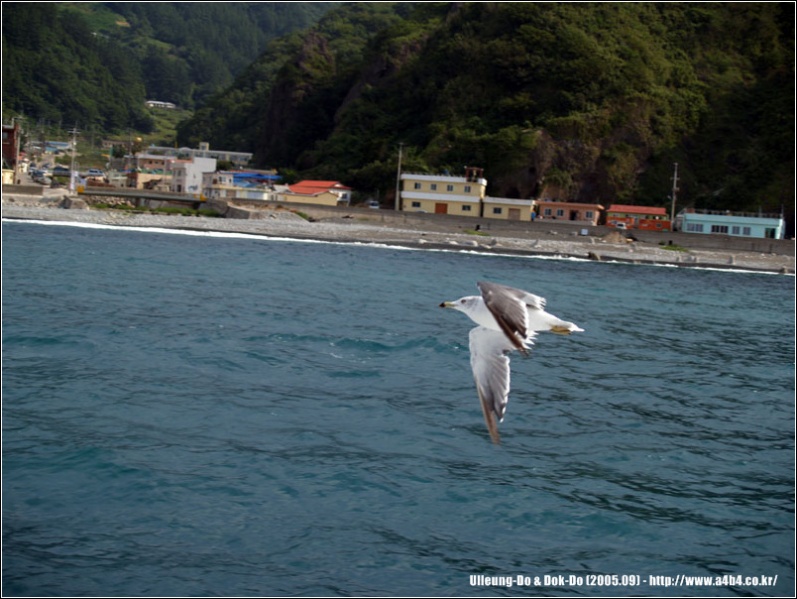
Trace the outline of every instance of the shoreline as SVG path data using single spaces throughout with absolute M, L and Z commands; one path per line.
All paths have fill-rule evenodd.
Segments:
M 2 220 L 43 221 L 55 223 L 176 230 L 211 233 L 228 233 L 311 242 L 316 241 L 359 244 L 437 251 L 472 252 L 488 255 L 501 255 L 584 260 L 601 262 L 728 270 L 790 275 L 795 275 L 795 256 L 712 249 L 685 249 L 678 251 L 639 241 L 628 243 L 611 237 L 579 236 L 575 233 L 553 237 L 546 235 L 520 237 L 512 234 L 484 233 L 463 230 L 453 223 L 436 222 L 422 228 L 411 228 L 347 216 L 307 220 L 287 210 L 258 210 L 257 218 L 241 219 L 131 213 L 119 210 L 67 209 L 58 207 L 52 202 L 44 202 L 39 198 L 4 197 L 2 208 Z M 312 207 L 302 206 L 303 211 L 312 213 Z

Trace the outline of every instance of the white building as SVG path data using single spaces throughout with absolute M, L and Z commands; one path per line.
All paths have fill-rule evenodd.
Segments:
M 216 169 L 216 158 L 207 158 L 195 157 L 191 160 L 178 160 L 173 162 L 171 166 L 172 174 L 171 191 L 178 193 L 191 194 L 198 196 L 202 193 L 203 187 L 203 178 L 206 173 L 213 173 Z
M 783 239 L 785 234 L 785 222 L 782 215 L 772 214 L 733 213 L 726 211 L 695 210 L 690 208 L 682 211 L 676 216 L 676 229 L 686 233 L 711 234 L 719 234 L 740 237 Z
M 152 100 L 147 100 L 145 103 L 147 107 L 151 108 L 172 109 L 170 110 L 176 109 L 176 105 L 171 102 Z
M 207 199 L 228 200 L 240 199 L 246 200 L 277 201 L 280 188 L 275 182 L 280 178 L 275 174 L 258 172 L 236 171 L 205 172 L 202 185 L 203 193 Z
M 433 175 L 406 173 L 401 173 L 400 178 L 402 186 L 400 193 L 400 209 L 404 211 L 462 215 L 480 217 L 481 203 L 485 196 L 487 181 L 482 176 L 482 169 L 472 168 L 466 168 L 466 175 L 462 177 L 443 175 Z
M 245 167 L 251 160 L 253 155 L 251 153 L 210 149 L 208 142 L 201 142 L 198 149 L 186 148 L 177 148 L 157 146 L 152 145 L 148 149 L 149 152 L 169 156 L 214 158 L 218 161 L 226 161 L 240 168 Z

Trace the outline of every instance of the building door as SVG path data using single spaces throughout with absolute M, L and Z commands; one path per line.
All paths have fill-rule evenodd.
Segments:
M 435 206 L 435 213 L 438 214 L 447 214 L 448 210 L 447 212 L 448 204 L 446 203 L 436 203 Z
M 508 219 L 511 220 L 520 220 L 521 218 L 521 213 L 520 209 L 516 208 L 509 208 L 508 211 Z

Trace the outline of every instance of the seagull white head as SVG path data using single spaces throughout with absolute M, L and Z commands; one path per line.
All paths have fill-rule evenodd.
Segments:
M 472 313 L 478 309 L 483 303 L 481 296 L 466 296 L 454 301 L 444 302 L 440 304 L 440 307 L 454 309 L 462 312 L 468 314 Z

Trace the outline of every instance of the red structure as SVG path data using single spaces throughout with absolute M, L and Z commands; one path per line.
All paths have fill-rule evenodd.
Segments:
M 18 159 L 20 138 L 20 124 L 15 122 L 13 125 L 3 125 L 2 140 L 2 151 L 3 161 L 11 168 L 15 168 Z
M 644 206 L 622 205 L 611 205 L 606 212 L 606 222 L 607 226 L 626 229 L 632 229 L 658 231 L 671 231 L 671 223 L 666 212 L 665 208 L 661 208 Z

